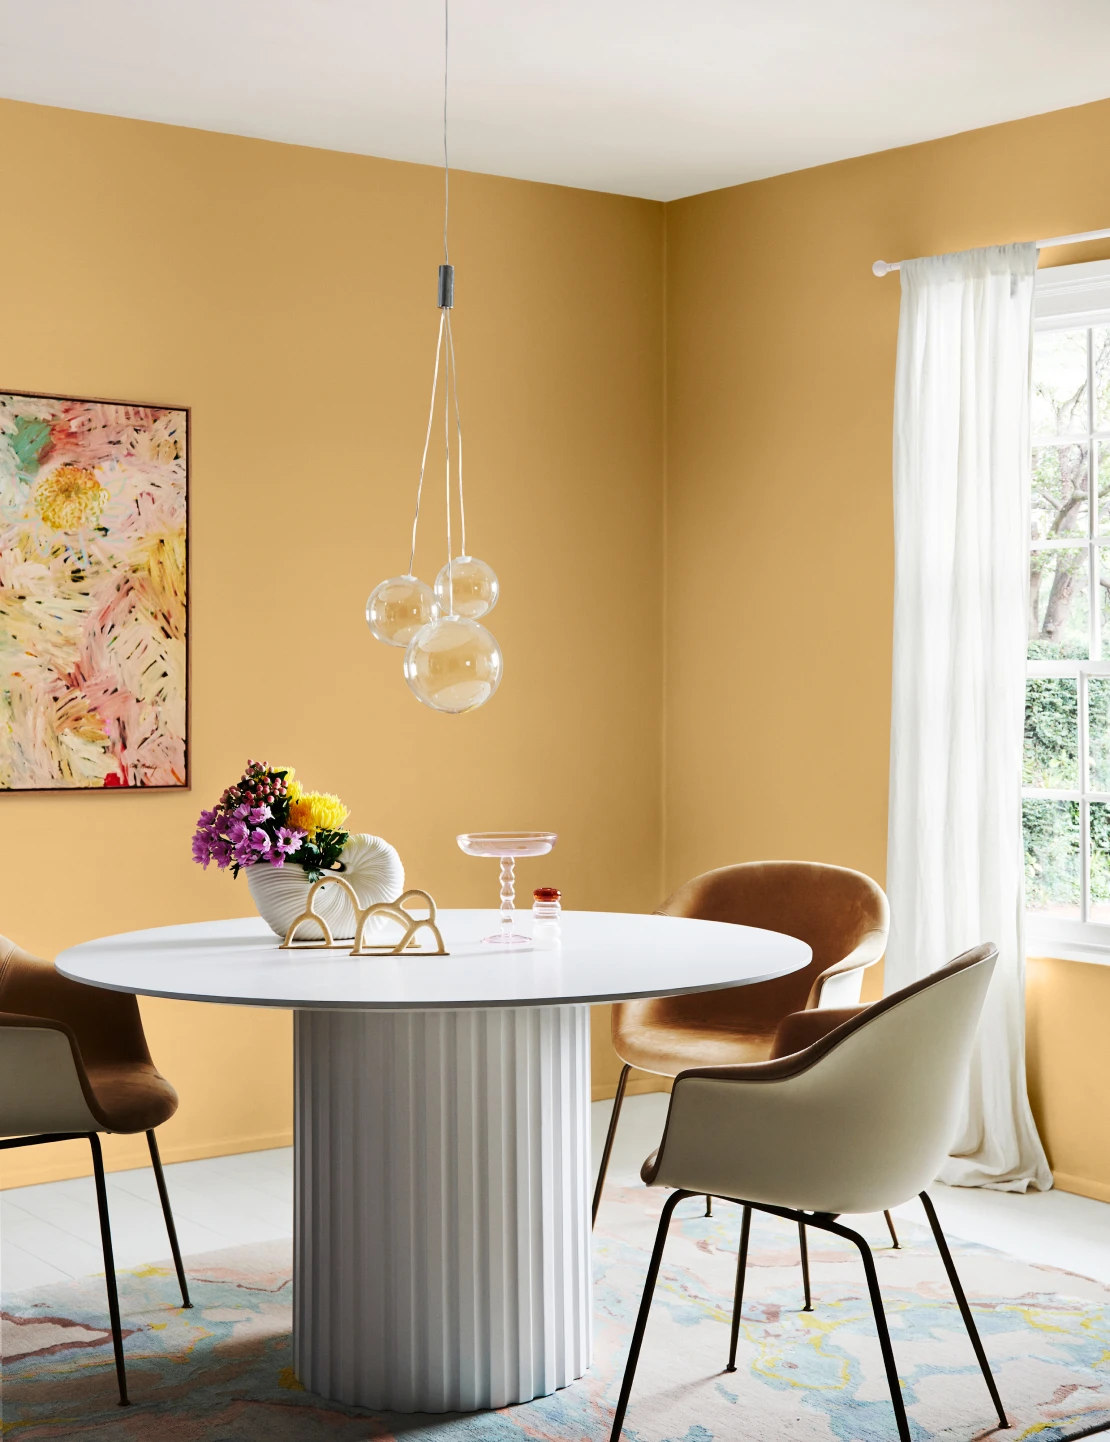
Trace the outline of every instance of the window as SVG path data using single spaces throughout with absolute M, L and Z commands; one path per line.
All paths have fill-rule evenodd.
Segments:
M 1031 429 L 1032 433 L 1029 637 L 1023 768 L 1023 810 L 1027 907 L 1030 919 L 1030 949 L 1077 954 L 1105 947 L 1110 961 L 1110 262 L 1050 269 L 1039 276 L 1032 367 Z

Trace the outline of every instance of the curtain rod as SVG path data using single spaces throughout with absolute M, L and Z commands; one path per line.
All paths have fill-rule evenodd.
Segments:
M 1096 240 L 1110 238 L 1110 228 L 1107 228 L 1043 239 L 1035 242 L 1038 250 Z M 875 276 L 881 277 L 891 272 L 900 270 L 902 262 L 889 263 L 883 260 L 878 260 L 873 263 L 872 270 Z

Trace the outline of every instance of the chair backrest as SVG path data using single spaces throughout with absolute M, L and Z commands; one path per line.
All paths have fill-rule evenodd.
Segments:
M 889 927 L 889 909 L 884 892 L 869 876 L 849 868 L 804 861 L 768 861 L 737 864 L 705 873 L 684 884 L 658 909 L 658 913 L 760 927 L 796 937 L 810 945 L 814 956 L 806 968 L 783 978 L 754 985 L 684 996 L 647 999 L 614 1005 L 615 1026 L 623 1019 L 635 1025 L 727 1027 L 735 1023 L 750 1033 L 765 1034 L 769 1043 L 782 1017 L 815 1002 L 810 996 L 818 976 L 855 950 L 868 936 L 874 936 L 873 960 L 881 957 Z M 838 997 L 834 1005 L 859 998 Z
M 922 1191 L 936 1176 L 959 1126 L 976 1028 L 998 953 L 990 944 L 969 951 L 945 968 L 865 1009 L 804 1051 L 756 1065 L 685 1072 L 677 1078 L 654 1179 L 659 1184 L 814 1211 L 838 1213 L 887 1210 Z

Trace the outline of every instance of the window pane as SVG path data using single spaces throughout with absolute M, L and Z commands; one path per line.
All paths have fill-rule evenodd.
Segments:
M 1073 678 L 1032 678 L 1027 681 L 1023 770 L 1023 785 L 1061 790 L 1079 790 L 1078 727 L 1078 682 Z
M 1110 429 L 1110 325 L 1093 328 L 1092 337 L 1093 367 L 1094 371 L 1095 409 L 1094 424 L 1096 429 Z
M 1091 884 L 1089 920 L 1104 923 L 1110 922 L 1110 805 L 1093 801 L 1090 805 L 1090 880 Z
M 1110 677 L 1090 676 L 1088 680 L 1088 759 L 1091 790 L 1098 792 L 1110 792 Z
M 1096 552 L 1099 580 L 1099 602 L 1101 633 L 1101 651 L 1102 659 L 1110 659 L 1110 604 L 1110 548 L 1100 547 Z
M 1086 548 L 1064 548 L 1032 551 L 1030 561 L 1030 623 L 1028 656 L 1033 659 L 1087 658 L 1089 642 L 1088 569 Z
M 1087 331 L 1083 330 L 1037 332 L 1034 337 L 1032 404 L 1032 430 L 1035 437 L 1076 434 L 1087 431 Z
M 1033 450 L 1031 520 L 1033 541 L 1061 538 L 1069 536 L 1086 537 L 1088 532 L 1089 476 L 1087 444 L 1071 444 L 1062 446 L 1044 446 Z
M 1096 460 L 1097 491 L 1098 501 L 1096 530 L 1098 534 L 1110 534 L 1110 442 L 1102 441 L 1097 443 Z
M 1074 801 L 1040 800 L 1025 798 L 1023 802 L 1023 821 L 1025 844 L 1026 904 L 1028 910 L 1073 919 L 1080 919 L 1080 802 Z

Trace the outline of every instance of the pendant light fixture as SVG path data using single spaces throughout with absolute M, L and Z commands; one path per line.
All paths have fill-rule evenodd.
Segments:
M 366 620 L 374 637 L 387 644 L 405 648 L 404 675 L 417 698 L 432 709 L 454 714 L 476 709 L 491 697 L 500 683 L 503 667 L 502 653 L 491 633 L 478 621 L 492 610 L 499 596 L 498 578 L 488 564 L 467 552 L 462 459 L 462 433 L 451 317 L 454 300 L 454 267 L 450 264 L 448 240 L 449 182 L 447 131 L 449 0 L 444 1 L 444 262 L 439 266 L 437 304 L 440 314 L 429 417 L 419 475 L 408 571 L 377 584 L 367 601 Z M 414 568 L 423 486 L 435 418 L 441 361 L 444 373 L 443 400 L 447 559 L 431 587 L 417 577 Z M 451 440 L 452 407 L 456 434 L 455 470 L 459 510 L 461 555 L 455 556 L 452 538 L 453 494 Z

